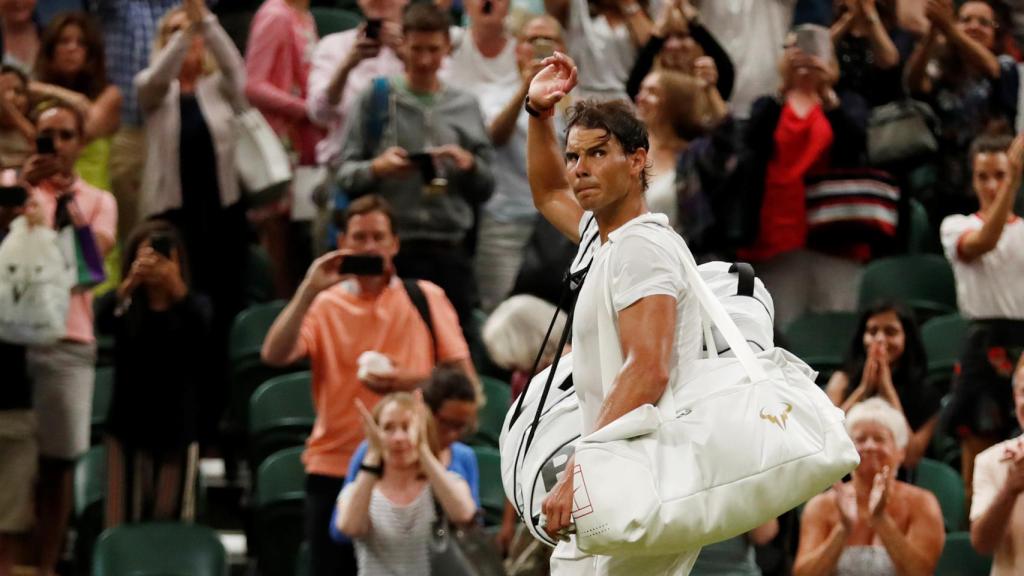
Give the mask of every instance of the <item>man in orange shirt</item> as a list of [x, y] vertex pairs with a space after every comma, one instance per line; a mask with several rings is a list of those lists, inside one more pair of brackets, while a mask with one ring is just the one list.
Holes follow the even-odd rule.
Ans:
[[[318, 258], [311, 266], [300, 288], [269, 330], [261, 354], [266, 364], [284, 366], [309, 356], [313, 372], [312, 392], [317, 419], [303, 458], [307, 472], [306, 533], [310, 546], [313, 575], [355, 573], [355, 562], [350, 548], [331, 542], [328, 529], [335, 500], [340, 491], [350, 459], [364, 436], [355, 404], [357, 398], [371, 408], [388, 392], [415, 389], [437, 363], [457, 366], [475, 379], [475, 373], [456, 313], [441, 288], [420, 279], [411, 286], [395, 276], [392, 261], [399, 250], [399, 240], [394, 231], [391, 207], [380, 196], [368, 195], [353, 202], [347, 210], [338, 250]], [[346, 257], [365, 265], [366, 259], [351, 256], [380, 256], [384, 266], [374, 271], [372, 265], [352, 274], [342, 274]], [[420, 292], [426, 301], [432, 326], [428, 327], [409, 292]], [[376, 362], [367, 360], [368, 356], [376, 356]]]

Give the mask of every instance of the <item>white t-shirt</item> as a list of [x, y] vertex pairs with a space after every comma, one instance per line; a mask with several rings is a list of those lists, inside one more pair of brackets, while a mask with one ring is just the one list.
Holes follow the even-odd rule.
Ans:
[[699, 4], [701, 19], [706, 27], [722, 45], [730, 57], [735, 66], [735, 83], [730, 99], [730, 107], [734, 115], [740, 118], [748, 118], [752, 104], [759, 96], [777, 93], [779, 86], [778, 63], [783, 51], [785, 37], [791, 27], [796, 0], [701, 0]]
[[[1002, 460], [1005, 449], [1012, 443], [1018, 442], [1019, 438], [1012, 438], [989, 448], [978, 455], [974, 463], [973, 486], [973, 495], [970, 512], [970, 520], [974, 522], [984, 515], [1005, 483], [1009, 469], [1009, 463]], [[991, 576], [1009, 576], [1019, 574], [1024, 570], [1024, 499], [1018, 497], [1002, 540], [995, 549]]]
[[625, 85], [634, 64], [638, 51], [626, 23], [622, 22], [613, 28], [604, 16], [591, 17], [587, 0], [570, 0], [568, 22], [566, 34], [566, 46], [570, 56], [576, 61], [578, 69], [578, 85], [574, 92], [575, 99], [582, 100], [593, 98], [603, 100], [624, 99], [628, 101]]
[[970, 262], [963, 261], [959, 256], [958, 249], [963, 237], [968, 232], [981, 229], [984, 223], [978, 214], [966, 215], [952, 215], [944, 219], [941, 226], [941, 239], [946, 257], [951, 263], [955, 275], [958, 303], [962, 315], [971, 319], [994, 319], [998, 318], [1024, 320], [1024, 221], [1015, 216], [1005, 226], [995, 249]]
[[674, 388], [684, 370], [688, 369], [699, 356], [702, 340], [698, 301], [688, 288], [682, 258], [694, 260], [683, 240], [669, 225], [666, 215], [649, 213], [638, 216], [611, 233], [607, 241], [602, 244], [599, 237], [591, 241], [598, 232], [596, 220], [588, 226], [592, 214], [585, 213], [580, 223], [581, 238], [580, 251], [573, 263], [573, 273], [591, 264], [575, 307], [572, 335], [574, 383], [583, 417], [583, 435], [592, 432], [602, 405], [611, 390], [624, 361], [618, 331], [618, 313], [643, 298], [655, 295], [669, 295], [677, 299], [674, 355], [671, 361], [670, 388]]

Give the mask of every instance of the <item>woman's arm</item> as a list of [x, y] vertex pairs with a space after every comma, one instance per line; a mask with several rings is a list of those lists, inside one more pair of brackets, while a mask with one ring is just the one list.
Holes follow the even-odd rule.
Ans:
[[191, 33], [183, 30], [175, 33], [164, 47], [156, 56], [148, 67], [137, 74], [134, 79], [134, 85], [138, 93], [139, 104], [143, 110], [153, 110], [159, 106], [167, 92], [172, 81], [178, 77], [191, 41]]
[[932, 54], [937, 43], [937, 30], [933, 27], [914, 49], [907, 63], [906, 70], [906, 82], [911, 93], [920, 94], [930, 94], [933, 89], [933, 84], [927, 73], [927, 67]]
[[476, 517], [477, 507], [469, 487], [465, 480], [454, 473], [450, 473], [431, 451], [427, 442], [422, 442], [420, 446], [420, 452], [421, 466], [428, 479], [432, 491], [448, 518], [455, 524], [468, 524]]
[[958, 244], [957, 253], [960, 259], [969, 263], [993, 250], [998, 244], [1007, 221], [1012, 212], [1021, 181], [1024, 168], [1024, 135], [1017, 135], [1007, 152], [1010, 172], [1009, 177], [1004, 180], [1001, 188], [997, 191], [995, 200], [984, 212], [984, 220], [982, 228], [965, 233]]
[[714, 37], [709, 30], [699, 23], [691, 23], [690, 28], [690, 34], [694, 41], [701, 47], [705, 54], [713, 60], [717, 69], [718, 75], [716, 86], [722, 99], [728, 100], [733, 89], [735, 78], [735, 69], [732, 61], [728, 54]]
[[648, 41], [651, 35], [653, 25], [651, 19], [639, 3], [634, 0], [621, 0], [620, 11], [624, 18], [633, 40], [634, 44], [637, 48], [644, 46]]
[[109, 136], [116, 132], [120, 124], [120, 114], [123, 97], [121, 91], [117, 86], [110, 83], [101, 93], [91, 105], [85, 119], [85, 134], [87, 140]]
[[842, 406], [844, 402], [844, 398], [849, 386], [849, 377], [845, 372], [837, 370], [830, 378], [825, 388], [826, 394], [833, 403], [837, 406]]
[[908, 468], [914, 468], [920, 461], [928, 447], [934, 434], [939, 418], [938, 413], [928, 420], [917, 430], [913, 432], [909, 442], [904, 460], [904, 465]]
[[245, 63], [237, 48], [219, 22], [216, 16], [208, 12], [198, 26], [199, 31], [203, 36], [210, 51], [221, 73], [221, 92], [232, 101], [240, 101], [244, 98], [245, 88]]
[[[362, 538], [369, 534], [372, 527], [369, 510], [373, 489], [379, 478], [373, 473], [361, 470], [357, 474], [353, 483], [346, 485], [339, 495], [337, 502], [336, 527], [342, 533], [352, 538]], [[364, 461], [367, 466], [380, 466], [380, 460], [377, 456], [374, 461], [370, 461], [371, 455], [368, 454]]]
[[896, 568], [897, 573], [907, 576], [925, 576], [933, 574], [945, 541], [944, 523], [938, 502], [931, 493], [905, 485], [909, 499], [910, 523], [906, 535], [887, 512], [883, 512], [871, 523], [886, 549]]
[[868, 22], [868, 38], [875, 57], [874, 65], [880, 69], [891, 69], [899, 64], [900, 56], [896, 46], [885, 27], [875, 7], [874, 2], [865, 2], [865, 16]]
[[656, 33], [651, 35], [647, 42], [640, 50], [638, 54], [626, 83], [626, 92], [630, 99], [635, 101], [637, 95], [643, 80], [652, 69], [657, 55], [664, 45], [665, 39]]
[[833, 501], [834, 493], [830, 491], [815, 497], [808, 503], [802, 515], [798, 550], [792, 572], [793, 576], [818, 576], [832, 573], [837, 565], [845, 544], [847, 532], [843, 524], [829, 519], [829, 508], [836, 506]]

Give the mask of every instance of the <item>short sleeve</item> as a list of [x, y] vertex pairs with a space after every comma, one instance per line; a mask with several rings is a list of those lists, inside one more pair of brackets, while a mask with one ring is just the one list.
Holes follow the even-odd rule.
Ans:
[[469, 355], [468, 345], [463, 335], [457, 314], [454, 308], [441, 288], [431, 283], [423, 281], [417, 282], [427, 299], [433, 324], [435, 341], [438, 348], [437, 357], [440, 362], [447, 362], [468, 359]]
[[452, 457], [452, 461], [449, 470], [457, 473], [467, 482], [474, 500], [479, 508], [480, 504], [480, 489], [479, 468], [476, 456], [471, 448], [461, 443], [457, 442], [451, 445]]
[[940, 229], [940, 237], [944, 253], [948, 260], [952, 262], [959, 259], [959, 246], [963, 236], [967, 233], [980, 227], [980, 224], [973, 217], [961, 215], [953, 215], [945, 218], [942, 222]]
[[319, 349], [319, 335], [322, 331], [320, 325], [323, 321], [322, 316], [319, 312], [322, 310], [322, 300], [318, 297], [303, 318], [297, 343], [302, 357], [315, 355]]
[[643, 298], [656, 295], [668, 295], [678, 300], [686, 289], [686, 284], [681, 266], [677, 257], [670, 248], [650, 237], [638, 234], [629, 234], [615, 241], [620, 245], [616, 248], [611, 264], [611, 283], [612, 305], [617, 313]]
[[994, 500], [1000, 488], [1000, 478], [998, 456], [1002, 449], [1002, 443], [997, 445], [983, 452], [975, 459], [973, 479], [973, 495], [969, 517], [970, 521], [974, 522], [986, 512]]

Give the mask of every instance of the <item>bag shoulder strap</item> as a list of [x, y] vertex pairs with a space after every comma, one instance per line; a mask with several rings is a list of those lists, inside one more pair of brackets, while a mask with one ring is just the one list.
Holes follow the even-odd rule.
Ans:
[[427, 328], [431, 338], [434, 355], [435, 364], [440, 360], [436, 337], [429, 304], [426, 296], [415, 279], [402, 279], [402, 283], [409, 297]]

